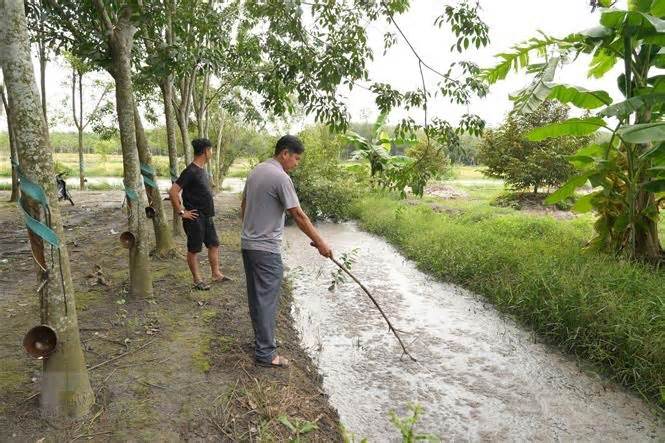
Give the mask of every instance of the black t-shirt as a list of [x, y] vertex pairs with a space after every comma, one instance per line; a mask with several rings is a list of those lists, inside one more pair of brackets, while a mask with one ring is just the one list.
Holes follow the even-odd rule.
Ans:
[[183, 171], [175, 183], [179, 185], [182, 189], [182, 197], [185, 209], [190, 210], [197, 209], [199, 213], [209, 217], [214, 216], [214, 202], [207, 171], [194, 163], [190, 163]]

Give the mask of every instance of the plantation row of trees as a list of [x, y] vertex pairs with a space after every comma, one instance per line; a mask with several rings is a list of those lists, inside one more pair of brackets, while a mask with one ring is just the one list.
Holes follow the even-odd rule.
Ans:
[[[379, 21], [389, 24], [395, 32], [386, 35], [386, 49], [398, 39], [408, 39], [398, 24], [398, 17], [409, 8], [408, 0], [367, 2], [363, 0], [294, 2], [171, 0], [148, 2], [138, 0], [44, 1], [0, 0], [0, 56], [7, 99], [5, 105], [14, 149], [15, 173], [21, 175], [21, 205], [29, 219], [31, 245], [39, 266], [40, 298], [48, 301], [44, 320], [58, 332], [57, 350], [45, 360], [41, 400], [43, 413], [50, 415], [82, 416], [94, 401], [80, 346], [74, 293], [66, 244], [53, 180], [54, 165], [46, 111], [45, 64], [53, 54], [66, 54], [72, 66], [72, 115], [80, 135], [94, 120], [95, 108], [87, 116], [82, 112], [83, 80], [92, 71], [105, 71], [112, 80], [108, 94], [112, 99], [123, 158], [123, 178], [127, 200], [127, 224], [129, 281], [128, 288], [130, 297], [154, 297], [147, 231], [144, 206], [154, 207], [155, 256], [169, 255], [174, 249], [173, 239], [181, 224], [168, 225], [158, 188], [150, 184], [155, 177], [150, 146], [139, 107], [159, 106], [166, 134], [170, 170], [173, 175], [192, 158], [190, 135], [214, 139], [217, 154], [211, 173], [218, 178], [225, 170], [229, 141], [225, 135], [236, 133], [226, 125], [263, 119], [262, 115], [282, 116], [300, 107], [338, 132], [348, 129], [348, 114], [337, 88], [353, 88], [357, 82], [369, 82], [380, 111], [386, 115], [394, 106], [426, 111], [423, 124], [406, 117], [395, 128], [400, 139], [413, 138], [419, 131], [425, 134], [427, 147], [457, 144], [463, 132], [479, 134], [484, 124], [477, 115], [465, 115], [457, 125], [427, 114], [427, 103], [433, 94], [424, 82], [413, 91], [398, 91], [387, 84], [371, 82], [366, 66], [372, 55], [365, 29], [368, 23]], [[433, 68], [412, 47], [415, 68], [439, 77], [437, 94], [464, 105], [475, 95], [485, 95], [485, 85], [472, 79], [480, 71], [473, 63], [458, 63], [443, 73]], [[453, 50], [462, 54], [467, 48], [488, 45], [487, 27], [477, 16], [477, 3], [462, 1], [454, 6], [445, 5], [432, 22], [450, 28], [458, 41]], [[394, 167], [384, 179], [406, 185], [413, 179], [419, 183], [419, 158]], [[31, 40], [37, 45], [40, 64], [41, 96], [35, 80], [30, 51]]]

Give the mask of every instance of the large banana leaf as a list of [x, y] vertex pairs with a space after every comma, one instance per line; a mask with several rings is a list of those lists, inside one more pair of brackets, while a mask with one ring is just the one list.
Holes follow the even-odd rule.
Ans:
[[580, 87], [568, 85], [550, 83], [546, 85], [551, 90], [547, 98], [551, 99], [555, 99], [565, 104], [571, 103], [577, 107], [588, 110], [598, 108], [605, 105], [610, 105], [613, 101], [607, 92], [602, 90], [590, 91]]
[[644, 185], [644, 189], [649, 192], [658, 193], [665, 192], [665, 179], [660, 179], [658, 180], [653, 180], [649, 182]]
[[584, 185], [588, 180], [588, 175], [584, 174], [573, 177], [560, 188], [555, 192], [550, 195], [545, 201], [548, 204], [554, 204], [564, 200], [569, 197], [573, 195], [576, 189]]
[[362, 149], [368, 149], [369, 145], [366, 139], [357, 133], [350, 130], [343, 134], [343, 138], [353, 145]]
[[640, 156], [641, 160], [647, 159], [651, 159], [655, 164], [665, 163], [665, 143], [660, 143], [645, 153]]
[[606, 126], [605, 121], [599, 117], [591, 117], [589, 118], [574, 118], [561, 122], [550, 124], [542, 127], [536, 128], [526, 134], [526, 138], [531, 141], [540, 141], [549, 138], [553, 138], [565, 136], [584, 136], [592, 134], [602, 127]]
[[379, 138], [379, 135], [382, 130], [384, 126], [388, 116], [388, 112], [382, 112], [378, 117], [373, 126], [373, 139], [375, 140]]
[[612, 35], [613, 34], [613, 30], [607, 27], [603, 26], [597, 26], [572, 34], [573, 37], [578, 35], [586, 38], [595, 39], [603, 39]]
[[577, 200], [573, 206], [571, 211], [578, 213], [587, 213], [593, 209], [593, 199], [602, 193], [602, 191], [597, 191], [599, 192], [590, 193], [579, 198]]
[[650, 10], [650, 14], [656, 17], [661, 17], [665, 15], [665, 0], [654, 0], [652, 3]]
[[616, 56], [605, 48], [601, 46], [595, 52], [590, 64], [588, 73], [589, 77], [597, 78], [601, 78], [615, 66], [618, 60]]
[[554, 57], [544, 64], [530, 85], [520, 91], [515, 95], [510, 97], [515, 103], [514, 112], [523, 113], [532, 113], [548, 98], [551, 92], [551, 85], [560, 62], [560, 57]]
[[665, 102], [665, 93], [657, 93], [651, 94], [633, 97], [625, 101], [609, 106], [601, 111], [598, 115], [606, 117], [625, 117], [635, 112], [640, 111], [646, 107], [653, 106], [662, 106]]
[[623, 141], [630, 143], [643, 143], [660, 142], [665, 141], [665, 122], [654, 122], [656, 123], [651, 123], [631, 125], [620, 128], [617, 132]]
[[665, 33], [665, 21], [646, 13], [636, 11], [610, 10], [602, 13], [601, 18], [601, 24], [606, 27], [618, 30], [623, 30], [627, 28], [637, 32], [642, 35], [657, 33]]

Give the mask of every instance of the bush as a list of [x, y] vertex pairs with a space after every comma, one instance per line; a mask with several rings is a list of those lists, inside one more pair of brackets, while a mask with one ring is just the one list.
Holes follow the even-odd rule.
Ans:
[[[536, 193], [514, 192], [516, 193], [505, 193], [498, 196], [490, 203], [492, 206], [509, 207], [518, 210], [534, 208], [542, 208], [546, 206], [544, 201], [550, 194]], [[571, 210], [575, 202], [574, 197], [570, 197], [555, 204], [556, 208], [563, 211], [567, 211]]]
[[432, 140], [429, 148], [425, 139], [420, 138], [415, 145], [407, 149], [406, 153], [407, 157], [420, 160], [422, 165], [419, 169], [433, 179], [440, 179], [451, 173], [451, 167], [450, 162], [444, 150]]
[[502, 179], [515, 190], [532, 189], [534, 193], [547, 187], [557, 187], [569, 179], [574, 173], [574, 169], [567, 159], [567, 155], [572, 155], [580, 148], [590, 143], [591, 137], [565, 137], [535, 142], [525, 141], [525, 134], [532, 129], [549, 124], [566, 120], [568, 115], [568, 107], [553, 101], [546, 101], [537, 110], [530, 114], [511, 114], [499, 129], [486, 131], [480, 148], [479, 159], [487, 168], [484, 173], [488, 176]]
[[313, 220], [329, 219], [333, 221], [341, 221], [349, 218], [353, 200], [359, 193], [360, 187], [353, 174], [341, 166], [340, 157], [343, 147], [343, 142], [339, 136], [332, 133], [324, 126], [317, 126], [304, 129], [299, 135], [305, 146], [305, 153], [299, 166], [291, 175], [303, 209]]

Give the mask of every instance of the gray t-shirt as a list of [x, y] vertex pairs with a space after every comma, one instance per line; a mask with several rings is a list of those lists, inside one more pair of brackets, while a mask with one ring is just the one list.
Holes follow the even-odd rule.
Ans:
[[279, 162], [274, 159], [269, 159], [256, 166], [248, 176], [243, 193], [245, 200], [245, 209], [241, 239], [241, 248], [247, 250], [257, 250], [280, 254], [286, 210], [300, 206], [298, 198], [292, 181]]

